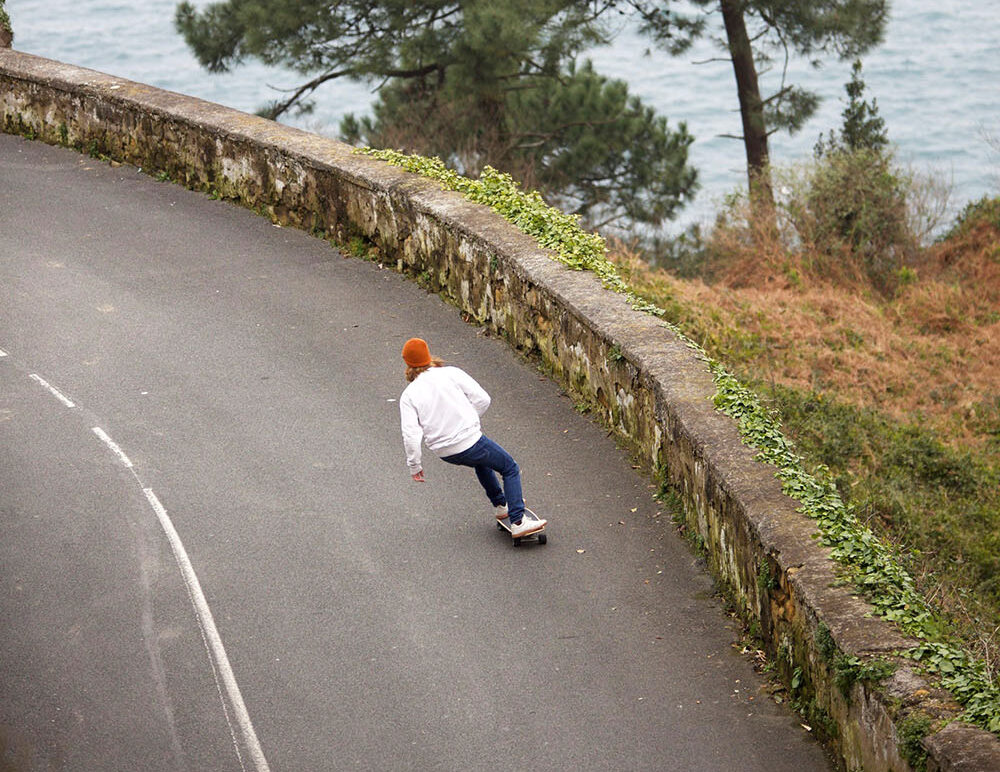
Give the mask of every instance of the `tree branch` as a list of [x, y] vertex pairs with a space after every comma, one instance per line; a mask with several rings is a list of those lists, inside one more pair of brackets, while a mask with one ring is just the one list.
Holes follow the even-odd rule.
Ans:
[[274, 120], [299, 102], [306, 94], [310, 93], [324, 83], [339, 77], [351, 74], [351, 70], [342, 70], [337, 72], [326, 73], [294, 89], [292, 96], [282, 102], [275, 103], [267, 112], [266, 117], [270, 118]]

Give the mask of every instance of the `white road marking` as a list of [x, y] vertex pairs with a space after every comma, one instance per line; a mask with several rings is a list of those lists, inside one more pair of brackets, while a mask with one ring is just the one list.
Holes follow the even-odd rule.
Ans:
[[[144, 492], [150, 504], [157, 515], [170, 543], [181, 571], [201, 627], [205, 644], [217, 675], [217, 681], [221, 698], [223, 688], [232, 708], [243, 740], [258, 772], [269, 772], [269, 767], [255, 732], [213, 617], [187, 553], [165, 509], [151, 489], [143, 488]], [[218, 676], [223, 683], [218, 683]], [[230, 714], [226, 711], [228, 721]]]
[[102, 440], [127, 468], [133, 468], [133, 463], [122, 450], [110, 437], [104, 430], [99, 427], [93, 427], [92, 431]]
[[128, 457], [101, 427], [93, 427], [93, 431], [128, 469], [136, 480], [157, 517], [167, 538], [179, 567], [195, 613], [212, 668], [222, 706], [241, 768], [246, 771], [241, 746], [246, 749], [256, 772], [271, 772], [254, 729], [212, 614], [192, 564], [177, 531], [162, 504], [152, 489], [146, 487]]
[[38, 375], [36, 374], [30, 374], [30, 377], [46, 389], [68, 408], [75, 408], [75, 404], [58, 390]]

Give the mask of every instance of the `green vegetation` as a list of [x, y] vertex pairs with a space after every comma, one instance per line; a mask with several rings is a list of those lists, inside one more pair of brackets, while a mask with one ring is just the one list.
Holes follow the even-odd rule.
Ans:
[[358, 151], [437, 181], [446, 189], [461, 193], [470, 200], [490, 207], [525, 233], [535, 238], [541, 246], [552, 250], [559, 261], [576, 270], [588, 270], [598, 275], [605, 287], [626, 295], [634, 308], [659, 315], [663, 312], [638, 297], [627, 287], [612, 264], [605, 258], [606, 248], [605, 240], [596, 233], [587, 233], [579, 227], [579, 215], [569, 215], [547, 205], [538, 193], [523, 191], [511, 176], [487, 166], [477, 180], [465, 177], [447, 168], [440, 159], [403, 154], [395, 151], [364, 148]]
[[6, 47], [10, 45], [13, 39], [13, 32], [9, 15], [4, 7], [6, 0], [0, 0], [0, 47]]
[[[717, 363], [709, 361], [718, 389], [715, 401], [717, 407], [737, 421], [745, 442], [759, 451], [757, 459], [776, 467], [784, 492], [802, 504], [802, 512], [816, 520], [824, 545], [829, 546], [843, 573], [874, 607], [880, 616], [899, 625], [904, 632], [926, 642], [907, 654], [942, 681], [964, 707], [966, 720], [1000, 734], [1000, 685], [994, 682], [982, 662], [969, 655], [951, 633], [950, 627], [920, 594], [898, 551], [882, 542], [875, 533], [858, 518], [856, 509], [844, 503], [826, 466], [817, 466], [812, 474], [806, 472], [803, 459], [784, 435], [774, 414], [763, 406], [758, 396]], [[954, 466], [938, 463], [938, 457], [925, 467], [932, 476], [953, 479]]]
[[896, 666], [891, 662], [884, 660], [864, 661], [857, 657], [852, 657], [842, 654], [837, 654], [834, 661], [835, 682], [845, 699], [849, 697], [852, 688], [855, 683], [877, 683], [887, 679], [896, 671]]
[[[957, 218], [952, 228], [942, 236], [941, 241], [947, 241], [966, 236], [975, 228], [984, 226], [1000, 230], [1000, 198], [992, 198], [988, 196], [984, 196], [978, 200], [967, 204]], [[993, 257], [1000, 259], [1000, 253], [994, 252]]]
[[845, 87], [850, 101], [843, 112], [843, 125], [838, 136], [831, 133], [827, 140], [820, 139], [815, 150], [815, 165], [808, 174], [803, 207], [789, 207], [796, 230], [818, 252], [830, 259], [844, 259], [845, 254], [862, 268], [875, 287], [888, 295], [899, 279], [899, 271], [919, 246], [908, 221], [907, 197], [911, 182], [894, 167], [885, 126], [874, 101], [870, 104], [863, 98], [865, 84], [861, 78], [861, 61], [854, 61], [851, 80]]
[[792, 435], [801, 454], [826, 469], [838, 492], [865, 520], [900, 543], [908, 545], [909, 563], [916, 569], [922, 552], [932, 551], [946, 558], [936, 570], [995, 608], [1000, 608], [1000, 478], [998, 470], [970, 451], [946, 446], [933, 431], [920, 425], [896, 423], [875, 410], [838, 403], [816, 393], [779, 386], [756, 385], [765, 394]]
[[922, 745], [922, 741], [930, 732], [934, 722], [929, 716], [921, 713], [912, 713], [901, 721], [897, 728], [899, 737], [902, 754], [916, 772], [922, 772], [926, 769], [927, 753]]
[[201, 63], [211, 71], [224, 71], [250, 57], [299, 71], [309, 79], [261, 112], [273, 119], [290, 110], [310, 111], [310, 97], [321, 84], [340, 77], [379, 85], [373, 118], [346, 118], [340, 129], [345, 140], [444, 158], [448, 166], [475, 176], [488, 166], [503, 169], [563, 209], [584, 216], [593, 228], [621, 221], [655, 223], [671, 217], [695, 189], [695, 172], [686, 165], [691, 139], [683, 123], [674, 132], [619, 81], [606, 79], [578, 57], [592, 45], [607, 42], [620, 14], [638, 14], [648, 37], [673, 55], [683, 54], [697, 38], [717, 34], [733, 67], [751, 191], [773, 211], [767, 136], [777, 130], [797, 131], [818, 106], [817, 95], [784, 82], [775, 94], [761, 95], [757, 70], [798, 55], [818, 67], [825, 56], [853, 59], [880, 43], [888, 18], [887, 0], [833, 0], [820, 4], [803, 0], [776, 5], [772, 0], [695, 0], [681, 10], [667, 0], [630, 0], [595, 3], [585, 0], [365, 0], [298, 2], [291, 0], [219, 0], [199, 8], [187, 0], [177, 6], [175, 24]]
[[449, 167], [476, 176], [488, 167], [501, 168], [566, 211], [580, 215], [596, 226], [620, 221], [658, 223], [673, 216], [695, 189], [696, 173], [686, 162], [692, 138], [683, 124], [675, 129], [630, 92], [623, 81], [605, 78], [577, 56], [588, 47], [607, 41], [599, 17], [612, 9], [577, 0], [446, 0], [357, 0], [302, 3], [289, 0], [223, 0], [198, 9], [187, 1], [177, 7], [176, 25], [201, 63], [211, 71], [223, 71], [252, 56], [268, 64], [283, 64], [313, 77], [285, 99], [261, 111], [273, 119], [290, 110], [309, 111], [309, 97], [321, 83], [341, 77], [379, 85], [372, 118], [346, 117], [341, 126], [341, 137], [353, 144], [368, 144], [443, 158]]
[[[559, 79], [510, 90], [491, 108], [498, 116], [478, 116], [467, 95], [449, 97], [445, 109], [442, 94], [415, 92], [409, 83], [382, 89], [374, 118], [355, 119], [350, 115], [341, 125], [341, 135], [346, 143], [405, 148], [423, 155], [446, 158], [449, 166], [473, 173], [497, 166], [539, 191], [552, 203], [593, 223], [606, 226], [619, 221], [657, 223], [674, 216], [695, 188], [696, 172], [685, 164], [692, 139], [683, 125], [673, 132], [665, 120], [630, 94], [624, 81], [608, 79], [594, 71], [589, 61], [579, 66], [569, 65]], [[456, 155], [455, 147], [466, 148]]]

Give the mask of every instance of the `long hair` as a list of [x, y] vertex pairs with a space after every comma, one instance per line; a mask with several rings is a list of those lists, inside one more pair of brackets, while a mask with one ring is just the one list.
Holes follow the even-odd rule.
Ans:
[[418, 367], [407, 366], [405, 375], [407, 383], [415, 380], [419, 375], [432, 367], [441, 367], [445, 365], [445, 363], [442, 359], [432, 356], [430, 365]]

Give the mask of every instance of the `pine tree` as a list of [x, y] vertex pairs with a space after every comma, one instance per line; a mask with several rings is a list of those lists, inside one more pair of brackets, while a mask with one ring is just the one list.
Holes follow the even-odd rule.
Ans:
[[225, 70], [250, 57], [295, 68], [312, 78], [263, 112], [272, 117], [309, 107], [309, 97], [320, 84], [339, 76], [378, 84], [379, 95], [370, 118], [347, 117], [340, 129], [345, 140], [439, 156], [454, 168], [474, 175], [487, 164], [511, 173], [522, 182], [595, 225], [633, 221], [657, 223], [674, 215], [695, 190], [696, 174], [686, 163], [691, 137], [682, 123], [676, 130], [628, 92], [626, 84], [599, 76], [588, 63], [577, 65], [576, 56], [588, 46], [604, 41], [598, 21], [606, 6], [578, 0], [350, 0], [223, 0], [198, 11], [188, 1], [177, 6], [176, 25], [203, 65], [213, 71]]
[[862, 78], [862, 62], [856, 59], [852, 66], [851, 80], [844, 87], [848, 97], [848, 101], [842, 113], [842, 124], [837, 135], [830, 131], [826, 140], [821, 136], [814, 150], [815, 157], [819, 159], [837, 152], [872, 151], [881, 157], [888, 148], [889, 142], [887, 130], [884, 121], [878, 113], [877, 100], [873, 99], [870, 105], [864, 97], [866, 85]]
[[870, 105], [863, 97], [866, 86], [861, 77], [862, 65], [860, 60], [855, 60], [852, 67], [852, 79], [844, 86], [849, 98], [848, 104], [842, 114], [843, 124], [841, 131], [841, 141], [843, 146], [852, 150], [866, 149], [879, 152], [887, 148], [889, 142], [884, 120], [878, 115], [877, 102], [874, 98]]
[[816, 94], [783, 82], [774, 94], [762, 96], [757, 73], [771, 65], [776, 57], [804, 56], [815, 66], [821, 66], [821, 55], [833, 53], [841, 59], [855, 58], [880, 42], [888, 19], [888, 0], [689, 0], [702, 11], [696, 14], [671, 12], [671, 0], [626, 0], [643, 18], [645, 32], [668, 51], [677, 55], [688, 49], [694, 40], [710, 33], [715, 15], [721, 18], [723, 36], [716, 39], [721, 49], [727, 53], [733, 66], [741, 115], [751, 198], [773, 210], [773, 196], [770, 182], [768, 136], [778, 130], [798, 131], [816, 110], [819, 100]]

